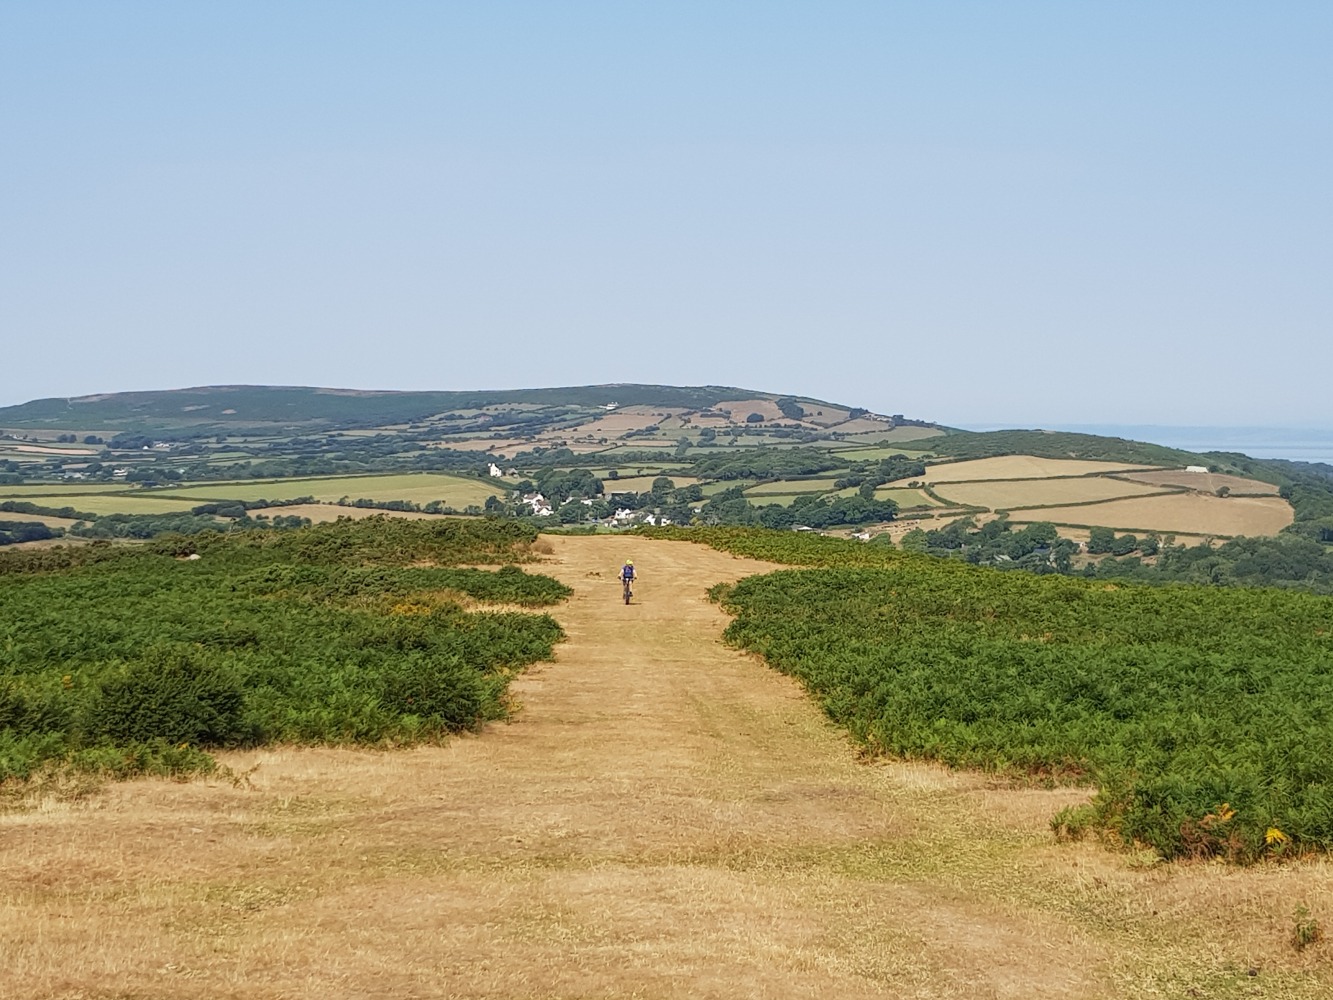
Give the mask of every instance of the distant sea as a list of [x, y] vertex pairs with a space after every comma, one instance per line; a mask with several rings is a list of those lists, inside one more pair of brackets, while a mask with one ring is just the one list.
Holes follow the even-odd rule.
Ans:
[[[1164, 445], [1194, 452], [1221, 451], [1243, 453], [1256, 458], [1270, 458], [1333, 464], [1333, 429], [1264, 427], [1245, 426], [1231, 427], [1153, 425], [1098, 425], [1062, 424], [1044, 428], [1137, 440]], [[999, 425], [968, 428], [975, 430], [1005, 429]]]

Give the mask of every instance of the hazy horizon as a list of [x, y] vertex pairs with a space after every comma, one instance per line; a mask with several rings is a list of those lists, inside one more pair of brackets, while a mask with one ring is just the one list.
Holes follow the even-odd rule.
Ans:
[[58, 1], [0, 6], [0, 186], [0, 330], [14, 354], [0, 372], [0, 405], [95, 393], [234, 383], [413, 389], [472, 389], [627, 382], [734, 385], [828, 399], [945, 423], [1333, 426], [1333, 404], [1320, 363], [1333, 313], [1333, 59], [1333, 7], [1306, 3], [1178, 5], [681, 3], [662, 8], [604, 3], [459, 5], [241, 2], [222, 6], [138, 2], [101, 6]]

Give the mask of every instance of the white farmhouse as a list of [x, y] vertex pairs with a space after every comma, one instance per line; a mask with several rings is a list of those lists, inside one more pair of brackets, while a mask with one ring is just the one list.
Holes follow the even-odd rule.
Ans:
[[522, 503], [527, 504], [531, 509], [534, 516], [542, 517], [551, 516], [554, 512], [553, 508], [543, 495], [539, 493], [534, 493], [522, 496]]

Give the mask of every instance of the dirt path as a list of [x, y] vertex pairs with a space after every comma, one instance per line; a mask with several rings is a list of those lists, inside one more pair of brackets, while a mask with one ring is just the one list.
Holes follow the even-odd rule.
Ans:
[[[537, 666], [513, 687], [521, 708], [513, 721], [443, 747], [390, 752], [283, 749], [229, 757], [238, 771], [257, 765], [249, 784], [142, 782], [115, 786], [85, 802], [0, 817], [0, 855], [8, 886], [0, 898], [0, 995], [7, 997], [801, 997], [1024, 998], [1171, 996], [1333, 996], [1317, 948], [1296, 958], [1284, 951], [1284, 923], [1299, 900], [1333, 889], [1327, 865], [1243, 873], [1207, 868], [1142, 871], [1093, 845], [1052, 845], [1046, 819], [1080, 792], [991, 789], [983, 779], [929, 768], [864, 762], [794, 683], [719, 643], [724, 616], [704, 598], [708, 585], [770, 568], [692, 545], [599, 537], [556, 538], [551, 571], [577, 591], [556, 614], [570, 635], [554, 663]], [[625, 554], [643, 571], [636, 605], [623, 607], [613, 575]]]

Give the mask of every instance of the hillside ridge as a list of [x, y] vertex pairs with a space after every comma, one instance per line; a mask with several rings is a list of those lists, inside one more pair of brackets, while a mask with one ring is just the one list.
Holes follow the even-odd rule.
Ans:
[[642, 405], [669, 407], [705, 408], [729, 401], [755, 399], [768, 401], [789, 400], [802, 404], [852, 410], [860, 409], [809, 397], [722, 385], [682, 386], [626, 382], [587, 385], [506, 389], [447, 390], [354, 389], [342, 387], [232, 384], [49, 397], [0, 408], [0, 429], [37, 430], [76, 425], [81, 429], [163, 433], [248, 428], [300, 431], [377, 426], [427, 419], [443, 413], [500, 406], [563, 406], [587, 408]]

